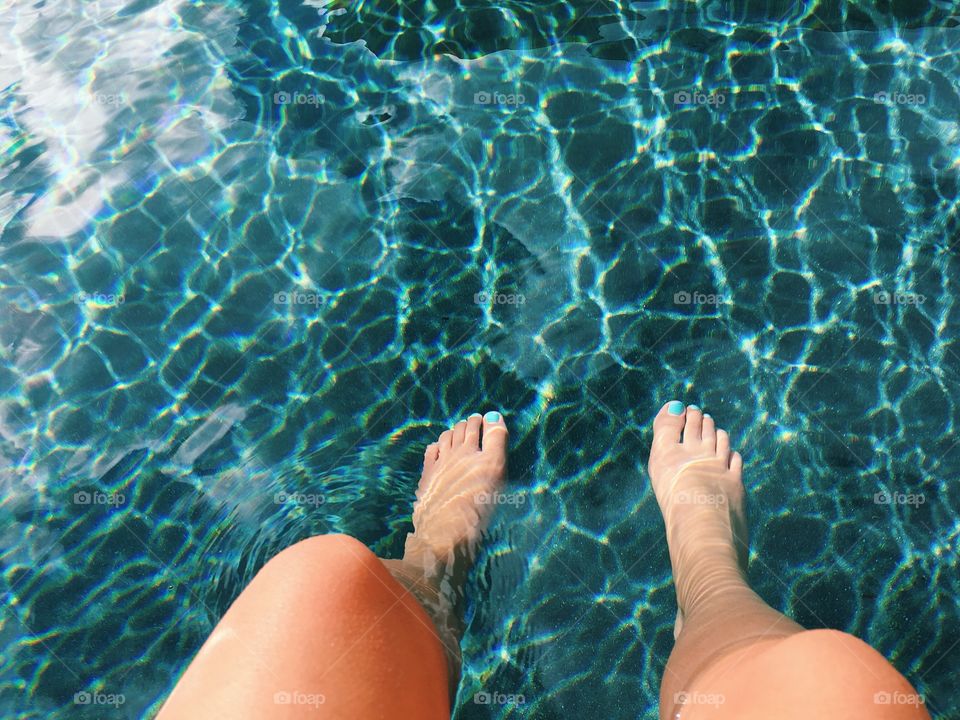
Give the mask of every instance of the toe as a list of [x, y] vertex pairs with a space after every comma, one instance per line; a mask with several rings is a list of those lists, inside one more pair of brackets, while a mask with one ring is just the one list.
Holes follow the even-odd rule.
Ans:
[[461, 420], [460, 422], [456, 423], [452, 429], [453, 436], [452, 437], [452, 447], [459, 447], [463, 445], [467, 426], [467, 421]]
[[701, 437], [703, 444], [711, 450], [715, 450], [717, 438], [715, 424], [712, 416], [703, 413], [702, 424]]
[[684, 405], [679, 401], [674, 400], [663, 405], [653, 421], [654, 442], [663, 442], [675, 444], [680, 442], [681, 433], [684, 427], [685, 422]]
[[503, 417], [499, 412], [494, 411], [490, 411], [483, 417], [482, 426], [482, 452], [505, 453], [508, 433]]
[[724, 429], [719, 429], [715, 432], [717, 437], [716, 444], [716, 451], [718, 456], [727, 459], [729, 458], [730, 446], [729, 435]]
[[451, 450], [452, 446], [453, 430], [445, 430], [438, 438], [437, 442], [439, 454], [441, 457], [447, 452]]
[[466, 427], [464, 440], [464, 444], [474, 449], [479, 450], [480, 444], [480, 436], [482, 424], [482, 415], [478, 413], [474, 413], [467, 418]]
[[431, 471], [438, 458], [438, 443], [432, 443], [426, 446], [424, 457], [423, 472], [426, 475]]
[[683, 433], [683, 440], [684, 444], [691, 443], [700, 443], [702, 435], [703, 416], [701, 410], [695, 405], [689, 405], [686, 410], [686, 421]]
[[739, 474], [742, 470], [742, 458], [739, 452], [734, 451], [730, 456], [730, 469], [735, 472]]

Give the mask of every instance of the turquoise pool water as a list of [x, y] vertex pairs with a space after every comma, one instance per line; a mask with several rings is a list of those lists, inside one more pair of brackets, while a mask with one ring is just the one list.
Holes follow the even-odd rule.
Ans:
[[313, 533], [348, 532], [386, 556], [397, 555], [406, 532], [423, 446], [447, 424], [476, 409], [501, 408], [513, 430], [510, 485], [524, 501], [501, 507], [474, 576], [457, 718], [655, 718], [658, 684], [672, 641], [674, 602], [662, 526], [644, 474], [650, 417], [673, 396], [704, 406], [726, 427], [745, 456], [754, 552], [750, 577], [763, 597], [810, 627], [840, 627], [870, 641], [912, 680], [937, 718], [960, 718], [958, 591], [960, 351], [957, 316], [960, 30], [946, 2], [527, 3], [350, 4], [333, 2], [11, 2], [0, 19], [0, 462], [2, 543], [0, 713], [5, 718], [139, 718], [157, 706], [228, 604], [271, 554]]

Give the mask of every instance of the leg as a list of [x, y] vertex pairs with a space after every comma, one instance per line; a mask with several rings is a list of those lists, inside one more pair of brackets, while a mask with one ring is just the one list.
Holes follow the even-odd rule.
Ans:
[[770, 717], [929, 718], [915, 703], [883, 704], [884, 693], [916, 696], [908, 682], [873, 649], [850, 635], [833, 631], [807, 631], [763, 602], [747, 585], [745, 572], [748, 553], [740, 454], [730, 452], [729, 437], [695, 407], [675, 402], [663, 407], [654, 422], [654, 439], [649, 465], [653, 487], [664, 518], [679, 607], [675, 646], [666, 669], [660, 692], [661, 719], [675, 720], [682, 713], [684, 720]]
[[447, 672], [444, 651], [429, 617], [410, 594], [394, 580], [382, 563], [360, 542], [344, 535], [314, 537], [288, 548], [267, 563], [229, 609], [181, 679], [160, 713], [160, 720], [208, 718], [378, 718], [384, 706], [393, 707], [404, 716], [441, 720], [449, 717]]
[[439, 720], [450, 718], [449, 693], [458, 681], [460, 624], [457, 612], [467, 565], [493, 506], [483, 500], [499, 488], [505, 474], [506, 428], [499, 416], [484, 421], [476, 416], [446, 432], [428, 449], [414, 513], [415, 532], [408, 538], [404, 559], [381, 561], [357, 540], [341, 535], [314, 537], [286, 549], [267, 563], [231, 606], [177, 684], [158, 716], [160, 720], [217, 720], [221, 718], [351, 720], [397, 717]]

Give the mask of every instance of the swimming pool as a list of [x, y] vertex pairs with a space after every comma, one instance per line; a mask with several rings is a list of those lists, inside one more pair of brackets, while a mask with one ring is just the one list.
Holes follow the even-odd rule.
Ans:
[[644, 472], [652, 413], [672, 396], [704, 406], [726, 427], [745, 456], [753, 536], [752, 582], [766, 600], [808, 626], [846, 629], [876, 646], [918, 687], [935, 717], [960, 718], [957, 544], [960, 527], [958, 416], [957, 200], [960, 34], [945, 2], [858, 4], [605, 2], [406, 5], [326, 2], [67, 2], [54, 6], [11, 0], [0, 15], [0, 208], [0, 470], [3, 484], [0, 715], [13, 718], [141, 717], [160, 702], [224, 609], [270, 555], [301, 538], [329, 531], [350, 532], [383, 555], [400, 553], [424, 446], [447, 423], [477, 409], [501, 408], [513, 428], [510, 481], [523, 501], [501, 507], [474, 576], [457, 718], [656, 717], [657, 688], [672, 641], [674, 602], [661, 521]]

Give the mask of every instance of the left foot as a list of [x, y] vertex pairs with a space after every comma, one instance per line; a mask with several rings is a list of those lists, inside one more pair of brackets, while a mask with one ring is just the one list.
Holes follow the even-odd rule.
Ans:
[[494, 507], [494, 500], [505, 478], [507, 429], [499, 413], [491, 412], [485, 417], [475, 414], [441, 434], [437, 441], [426, 448], [423, 471], [413, 512], [414, 533], [408, 537], [404, 560], [415, 560], [429, 570], [448, 567], [461, 556], [473, 557], [476, 544], [488, 523]]
[[463, 629], [461, 602], [466, 575], [473, 562], [477, 543], [488, 524], [505, 477], [507, 432], [502, 416], [492, 412], [483, 417], [476, 413], [441, 434], [437, 441], [426, 448], [423, 470], [413, 511], [414, 532], [407, 537], [403, 559], [383, 561], [396, 579], [413, 593], [433, 620], [447, 652], [452, 690], [456, 688], [460, 666], [459, 644]]

